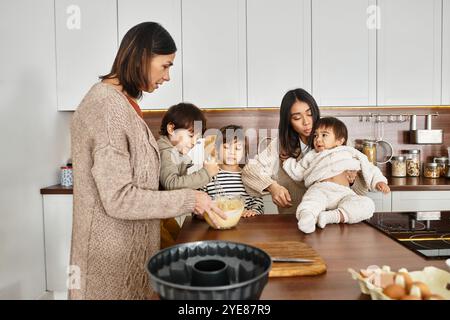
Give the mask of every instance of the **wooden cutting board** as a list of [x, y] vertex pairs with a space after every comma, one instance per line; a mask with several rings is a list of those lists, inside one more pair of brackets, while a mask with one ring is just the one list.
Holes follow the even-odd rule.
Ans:
[[279, 241], [275, 242], [266, 242], [252, 243], [252, 245], [264, 250], [272, 257], [295, 258], [302, 258], [315, 260], [311, 263], [273, 262], [269, 277], [280, 277], [303, 276], [308, 276], [319, 275], [326, 272], [326, 265], [324, 261], [317, 253], [317, 252], [308, 245], [302, 242], [296, 241]]

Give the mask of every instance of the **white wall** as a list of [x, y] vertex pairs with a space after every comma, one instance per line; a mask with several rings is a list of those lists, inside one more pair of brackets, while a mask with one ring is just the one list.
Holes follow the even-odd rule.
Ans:
[[0, 299], [32, 299], [39, 298], [45, 290], [45, 277], [42, 200], [39, 188], [58, 183], [58, 169], [70, 156], [70, 138], [69, 129], [72, 113], [56, 112], [56, 77], [54, 19], [53, 0], [18, 0], [12, 1], [0, 0], [0, 191]]

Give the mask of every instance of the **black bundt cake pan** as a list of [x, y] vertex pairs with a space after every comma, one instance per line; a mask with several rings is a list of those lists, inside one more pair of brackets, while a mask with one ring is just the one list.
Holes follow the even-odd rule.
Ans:
[[184, 243], [161, 250], [148, 260], [147, 267], [152, 287], [159, 295], [161, 299], [178, 300], [254, 300], [259, 298], [268, 280], [268, 276], [272, 262], [270, 256], [263, 250], [246, 244], [227, 241], [212, 240]]

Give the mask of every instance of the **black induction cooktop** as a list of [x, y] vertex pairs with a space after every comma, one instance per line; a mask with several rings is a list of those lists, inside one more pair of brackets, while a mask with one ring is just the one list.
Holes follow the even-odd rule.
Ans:
[[384, 213], [375, 213], [372, 218], [366, 221], [368, 224], [384, 233], [407, 248], [427, 259], [433, 260], [450, 258], [450, 211], [443, 211], [441, 212], [432, 212], [420, 213], [412, 212], [398, 213], [394, 212]]

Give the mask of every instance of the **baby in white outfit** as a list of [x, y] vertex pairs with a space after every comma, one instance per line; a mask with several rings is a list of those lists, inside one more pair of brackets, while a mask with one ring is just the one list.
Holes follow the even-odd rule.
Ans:
[[[299, 229], [306, 233], [314, 232], [316, 223], [321, 228], [330, 223], [356, 223], [369, 218], [373, 215], [375, 208], [373, 201], [365, 195], [368, 191], [376, 190], [388, 193], [390, 189], [387, 184], [387, 180], [376, 166], [369, 162], [366, 156], [355, 148], [346, 146], [348, 136], [347, 129], [344, 123], [336, 118], [326, 117], [318, 120], [315, 126], [314, 139], [314, 149], [306, 154], [303, 158], [298, 161], [294, 158], [287, 159], [283, 164], [283, 168], [290, 177], [296, 181], [304, 180], [308, 189], [304, 195], [301, 202], [296, 211]], [[361, 170], [354, 185], [360, 188], [351, 189], [345, 175], [346, 170]]]

